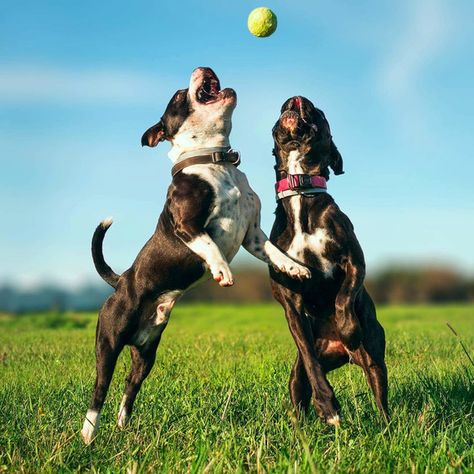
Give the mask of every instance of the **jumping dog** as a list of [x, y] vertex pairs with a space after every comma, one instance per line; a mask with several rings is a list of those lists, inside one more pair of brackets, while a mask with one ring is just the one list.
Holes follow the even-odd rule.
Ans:
[[92, 253], [95, 266], [101, 277], [115, 289], [100, 310], [96, 333], [96, 379], [93, 394], [81, 433], [85, 444], [91, 443], [97, 431], [100, 414], [118, 357], [125, 345], [130, 345], [132, 363], [118, 415], [118, 426], [123, 427], [130, 416], [135, 399], [142, 383], [152, 368], [161, 336], [167, 324], [174, 304], [187, 289], [211, 276], [223, 287], [233, 285], [233, 278], [229, 264], [241, 245], [254, 256], [272, 265], [275, 270], [297, 280], [309, 279], [310, 273], [306, 267], [293, 261], [274, 246], [260, 228], [260, 200], [250, 187], [245, 175], [236, 168], [240, 159], [239, 154], [230, 148], [231, 117], [237, 101], [235, 90], [228, 88], [221, 90], [219, 79], [210, 68], [198, 68], [192, 74], [188, 88], [176, 92], [171, 99], [160, 121], [145, 132], [141, 144], [152, 147], [167, 139], [172, 145], [169, 155], [173, 163], [172, 178], [165, 204], [154, 233], [139, 253], [132, 266], [121, 275], [116, 274], [105, 262], [102, 251], [103, 238], [112, 221], [106, 219], [96, 228], [92, 242]]

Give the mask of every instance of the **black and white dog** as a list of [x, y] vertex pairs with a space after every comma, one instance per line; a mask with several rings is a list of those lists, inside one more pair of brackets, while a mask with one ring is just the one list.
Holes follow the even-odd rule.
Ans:
[[343, 173], [343, 160], [332, 139], [329, 126], [324, 113], [303, 97], [297, 96], [286, 100], [281, 109], [281, 114], [273, 129], [277, 198], [276, 216], [270, 240], [288, 255], [311, 269], [312, 279], [298, 282], [271, 270], [273, 296], [283, 306], [290, 330], [297, 346], [298, 354], [291, 372], [289, 387], [291, 399], [296, 410], [307, 409], [312, 397], [319, 416], [329, 424], [339, 424], [339, 404], [326, 377], [326, 373], [351, 361], [362, 367], [375, 397], [380, 412], [388, 419], [387, 392], [387, 369], [384, 361], [385, 341], [384, 330], [376, 318], [375, 306], [364, 286], [365, 268], [364, 256], [350, 221], [326, 191], [326, 181], [329, 177], [329, 167], [337, 175]]
[[81, 432], [84, 443], [90, 444], [98, 427], [100, 413], [106, 396], [118, 356], [125, 345], [131, 345], [132, 367], [127, 380], [118, 416], [118, 427], [123, 427], [131, 413], [133, 404], [141, 385], [153, 366], [157, 348], [175, 302], [191, 286], [211, 276], [223, 287], [233, 285], [233, 278], [229, 264], [241, 245], [254, 256], [272, 265], [276, 270], [298, 280], [310, 278], [310, 272], [307, 268], [291, 260], [270, 243], [260, 227], [260, 201], [250, 187], [245, 175], [236, 168], [239, 160], [238, 154], [230, 149], [231, 116], [236, 104], [236, 93], [231, 89], [220, 90], [219, 79], [210, 68], [198, 68], [192, 73], [189, 88], [176, 91], [160, 121], [144, 133], [141, 145], [154, 146], [167, 139], [172, 145], [169, 155], [174, 164], [172, 182], [168, 190], [167, 199], [154, 234], [140, 252], [132, 266], [119, 276], [104, 261], [101, 242], [112, 221], [102, 221], [93, 235], [92, 248], [94, 263], [98, 272], [116, 291], [104, 304], [99, 314], [96, 336], [96, 379], [93, 396]]

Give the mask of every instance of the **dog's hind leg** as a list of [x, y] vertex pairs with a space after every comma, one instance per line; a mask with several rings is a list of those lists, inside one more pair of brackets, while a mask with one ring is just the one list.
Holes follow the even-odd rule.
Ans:
[[[369, 344], [364, 341], [363, 345], [361, 346], [352, 354], [354, 362], [363, 369], [370, 387], [374, 395], [378, 409], [386, 421], [389, 421], [388, 399], [388, 384], [387, 369], [384, 361], [375, 355], [379, 350], [374, 348], [373, 345]], [[368, 345], [368, 348], [364, 347]]]
[[[143, 382], [150, 372], [154, 364], [156, 356], [156, 352], [160, 342], [162, 334], [169, 320], [171, 311], [176, 301], [181, 295], [181, 290], [163, 295], [159, 300], [156, 308], [156, 312], [153, 317], [151, 326], [142, 331], [149, 334], [144, 336], [145, 340], [141, 346], [131, 346], [131, 352], [132, 366], [129, 374], [126, 380], [126, 384], [118, 415], [117, 423], [120, 428], [123, 428], [127, 422], [132, 412], [134, 402]], [[142, 336], [138, 334], [138, 340]]]
[[368, 293], [363, 289], [357, 308], [363, 327], [363, 339], [362, 344], [352, 355], [354, 362], [362, 368], [366, 376], [369, 385], [374, 395], [377, 407], [386, 421], [389, 421], [388, 396], [388, 381], [387, 370], [385, 362], [385, 336], [383, 328], [376, 318], [375, 313], [375, 307]]
[[132, 311], [135, 306], [128, 298], [124, 297], [122, 293], [116, 292], [105, 302], [100, 312], [96, 332], [96, 379], [92, 399], [86, 415], [81, 433], [83, 440], [86, 444], [90, 444], [97, 432], [100, 415], [114, 371], [117, 359], [126, 342], [126, 334], [128, 330], [128, 326], [133, 319], [133, 315]]
[[351, 351], [357, 350], [362, 340], [362, 333], [359, 321], [354, 307], [356, 299], [361, 289], [365, 275], [364, 266], [355, 264], [349, 256], [342, 266], [345, 273], [345, 277], [337, 294], [335, 302], [335, 319], [341, 340], [346, 347]]
[[123, 428], [126, 424], [132, 412], [134, 402], [143, 382], [150, 372], [154, 364], [156, 356], [156, 352], [161, 336], [158, 336], [149, 346], [144, 349], [133, 346], [130, 349], [132, 364], [130, 372], [126, 380], [126, 384], [121, 404], [119, 409], [117, 423], [119, 428]]
[[297, 356], [292, 368], [290, 376], [289, 385], [290, 397], [296, 413], [298, 417], [301, 411], [306, 412], [310, 403], [312, 395], [312, 391], [304, 365], [303, 360], [299, 352], [298, 351]]
[[99, 322], [96, 346], [96, 380], [92, 400], [88, 409], [86, 415], [81, 433], [82, 438], [85, 444], [90, 444], [98, 430], [100, 415], [114, 371], [117, 359], [124, 345], [116, 341], [111, 341], [101, 333]]

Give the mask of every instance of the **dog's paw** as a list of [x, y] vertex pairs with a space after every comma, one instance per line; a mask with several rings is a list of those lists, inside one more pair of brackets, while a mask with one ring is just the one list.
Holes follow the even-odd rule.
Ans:
[[233, 277], [232, 273], [229, 267], [225, 262], [222, 262], [218, 265], [216, 265], [210, 268], [214, 280], [219, 283], [220, 287], [228, 287], [234, 285]]
[[125, 406], [126, 397], [124, 395], [124, 397], [121, 404], [117, 418], [117, 425], [119, 429], [124, 429], [129, 419], [129, 415]]
[[329, 417], [325, 420], [327, 424], [337, 427], [339, 427], [341, 423], [341, 420], [339, 415], [337, 414], [334, 415]]
[[83, 441], [86, 445], [90, 445], [93, 441], [98, 429], [100, 415], [97, 411], [89, 409], [87, 412], [81, 432], [81, 436]]
[[94, 436], [94, 435], [93, 431], [91, 431], [83, 429], [82, 431], [81, 429], [81, 437], [85, 445], [88, 446], [92, 443]]
[[120, 412], [117, 419], [117, 425], [119, 429], [124, 429], [128, 422], [129, 417], [128, 416], [126, 413], [127, 412]]
[[280, 271], [285, 273], [292, 278], [299, 280], [311, 279], [311, 274], [310, 270], [306, 267], [295, 262], [291, 260], [289, 260], [282, 263], [278, 268]]

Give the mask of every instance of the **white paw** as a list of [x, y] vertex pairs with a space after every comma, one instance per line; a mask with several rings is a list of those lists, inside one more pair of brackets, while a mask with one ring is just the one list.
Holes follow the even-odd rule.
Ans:
[[291, 277], [295, 279], [302, 280], [311, 278], [311, 274], [310, 270], [306, 267], [295, 262], [290, 260], [284, 262], [279, 266], [279, 270], [285, 273]]
[[213, 278], [217, 282], [218, 282], [221, 287], [226, 287], [231, 286], [234, 284], [232, 272], [226, 262], [221, 262], [217, 265], [215, 265], [210, 268]]
[[90, 445], [94, 438], [98, 428], [99, 418], [99, 412], [92, 410], [88, 410], [84, 422], [83, 427], [81, 431], [81, 436], [83, 441], [86, 445]]
[[117, 421], [117, 424], [120, 429], [123, 429], [127, 423], [129, 418], [129, 416], [125, 407], [126, 399], [126, 395], [124, 395], [119, 409]]
[[84, 444], [89, 445], [91, 444], [95, 434], [95, 432], [93, 429], [83, 428], [81, 431], [81, 436], [84, 443]]
[[336, 426], [340, 426], [340, 419], [339, 415], [335, 415], [327, 419], [327, 423], [330, 425]]
[[118, 413], [117, 426], [121, 429], [123, 429], [126, 425], [129, 419], [128, 415], [125, 409], [123, 409]]

